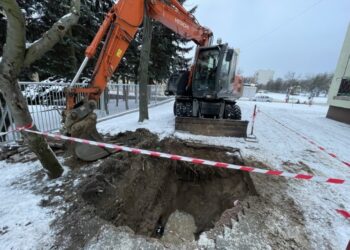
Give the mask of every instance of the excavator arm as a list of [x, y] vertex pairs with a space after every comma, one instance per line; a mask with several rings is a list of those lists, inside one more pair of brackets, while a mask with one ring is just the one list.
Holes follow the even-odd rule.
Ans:
[[[210, 30], [198, 24], [194, 16], [184, 9], [178, 1], [174, 0], [119, 0], [111, 9], [108, 13], [104, 21], [92, 42], [85, 52], [86, 57], [69, 87], [66, 92], [67, 107], [63, 117], [65, 134], [66, 133], [75, 137], [100, 141], [102, 140], [96, 129], [96, 123], [97, 117], [93, 112], [96, 107], [100, 96], [103, 92], [113, 74], [117, 69], [119, 64], [142, 22], [145, 14], [164, 25], [178, 34], [185, 38], [193, 41], [200, 46], [205, 46], [210, 44], [213, 36]], [[74, 87], [89, 59], [95, 56], [98, 47], [105, 37], [104, 44], [95, 67], [90, 84], [87, 88], [78, 87]], [[90, 161], [98, 159], [112, 153], [96, 147], [81, 144], [76, 146], [75, 153], [80, 159]], [[86, 97], [82, 102], [76, 103], [76, 96], [83, 93]]]

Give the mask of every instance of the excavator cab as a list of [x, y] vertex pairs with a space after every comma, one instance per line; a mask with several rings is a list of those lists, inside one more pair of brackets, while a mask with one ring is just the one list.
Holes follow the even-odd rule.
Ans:
[[[183, 117], [196, 117], [217, 118], [241, 120], [239, 107], [235, 106], [236, 111], [231, 114], [228, 107], [236, 105], [235, 101], [241, 96], [240, 92], [235, 91], [234, 86], [237, 58], [237, 54], [234, 49], [229, 48], [228, 44], [220, 44], [215, 46], [203, 47], [199, 47], [197, 51], [192, 74], [187, 74], [183, 73], [177, 81], [178, 89], [174, 108], [176, 116]], [[192, 79], [184, 78], [185, 76], [189, 77], [191, 75]]]
[[194, 98], [210, 99], [225, 98], [233, 99], [234, 98], [239, 98], [239, 96], [233, 96], [233, 85], [232, 83], [235, 76], [237, 57], [237, 53], [233, 49], [229, 48], [227, 44], [219, 45], [207, 47], [200, 47], [198, 50], [194, 71], [192, 75], [192, 92]]
[[[241, 121], [241, 112], [240, 107], [236, 104], [236, 100], [242, 96], [242, 88], [237, 85], [236, 67], [237, 63], [238, 53], [226, 44], [217, 44], [219, 45], [198, 48], [191, 74], [187, 74], [191, 79], [178, 80], [178, 89], [187, 91], [178, 91], [176, 97], [174, 105], [174, 113], [176, 117], [176, 122], [175, 127], [177, 130], [188, 131], [192, 133], [199, 134], [219, 136], [224, 136], [247, 137], [246, 133], [248, 121]], [[185, 81], [189, 83], [183, 88]]]

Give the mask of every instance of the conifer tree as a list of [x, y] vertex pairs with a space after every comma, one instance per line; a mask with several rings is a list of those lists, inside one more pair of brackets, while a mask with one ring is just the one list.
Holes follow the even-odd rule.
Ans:
[[[74, 26], [60, 42], [41, 59], [32, 64], [29, 68], [23, 70], [19, 80], [28, 80], [32, 73], [38, 72], [41, 80], [52, 77], [72, 79], [84, 57], [84, 52], [86, 48], [91, 42], [104, 19], [105, 15], [115, 2], [112, 0], [83, 0], [81, 3], [81, 17], [78, 24]], [[153, 32], [150, 65], [150, 83], [166, 81], [172, 73], [181, 69], [188, 67], [190, 59], [186, 58], [185, 54], [193, 48], [185, 46], [187, 42], [178, 35], [161, 24], [153, 22], [155, 32]], [[19, 0], [17, 2], [25, 15], [27, 36], [27, 44], [29, 45], [41, 37], [46, 30], [60, 17], [69, 11], [70, 5], [70, 0]], [[116, 72], [114, 78], [126, 78], [132, 82], [137, 82], [140, 56], [140, 47], [142, 39], [142, 27], [140, 27], [138, 33], [132, 42]], [[90, 77], [98, 57], [98, 51], [96, 56], [88, 65], [82, 76], [86, 77]], [[0, 26], [1, 30], [6, 30], [6, 21], [4, 15], [0, 11]], [[0, 33], [0, 44], [4, 44], [5, 40], [5, 33]], [[2, 53], [2, 47], [0, 47], [0, 56]]]

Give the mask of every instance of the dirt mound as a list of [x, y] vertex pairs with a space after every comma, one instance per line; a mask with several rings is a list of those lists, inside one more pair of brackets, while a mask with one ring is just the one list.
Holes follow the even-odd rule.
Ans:
[[[64, 212], [61, 217], [54, 222], [55, 228], [58, 232], [54, 249], [94, 249], [99, 248], [118, 249], [122, 246], [127, 249], [141, 248], [148, 249], [195, 249], [249, 249], [253, 248], [276, 249], [310, 249], [309, 240], [305, 231], [303, 215], [286, 190], [287, 180], [279, 177], [249, 174], [244, 172], [201, 166], [174, 161], [124, 153], [119, 153], [97, 162], [81, 165], [73, 162], [72, 170], [64, 178], [63, 190], [58, 194], [64, 201], [61, 208]], [[106, 140], [112, 143], [194, 157], [251, 166], [267, 166], [253, 159], [242, 159], [237, 149], [233, 148], [212, 146], [169, 138], [159, 141], [157, 136], [144, 129], [140, 129], [135, 132], [126, 132], [113, 137], [107, 135]], [[50, 194], [45, 206], [57, 206], [57, 194]], [[178, 228], [187, 232], [179, 232]]]
[[[129, 226], [135, 233], [153, 237], [161, 237], [170, 214], [177, 210], [183, 211], [193, 216], [197, 227], [196, 236], [213, 227], [224, 211], [232, 207], [235, 200], [242, 200], [249, 195], [256, 193], [249, 176], [242, 172], [211, 168], [202, 166], [195, 166], [191, 164], [163, 159], [158, 159], [141, 156], [136, 156], [122, 153], [108, 159], [101, 164], [97, 174], [89, 179], [82, 189], [81, 195], [86, 202], [94, 207], [97, 215], [117, 226]], [[238, 164], [242, 163], [235, 154], [236, 149], [228, 148], [219, 148], [176, 140], [170, 138], [160, 141], [155, 136], [144, 130], [139, 130], [135, 133], [124, 133], [112, 139], [116, 142], [128, 142], [128, 145], [185, 155]]]

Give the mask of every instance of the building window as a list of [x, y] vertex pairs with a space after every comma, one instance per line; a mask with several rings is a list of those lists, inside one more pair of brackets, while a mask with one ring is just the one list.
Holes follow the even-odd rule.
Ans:
[[345, 78], [343, 79], [342, 79], [339, 90], [337, 96], [343, 96], [350, 97], [350, 78]]

